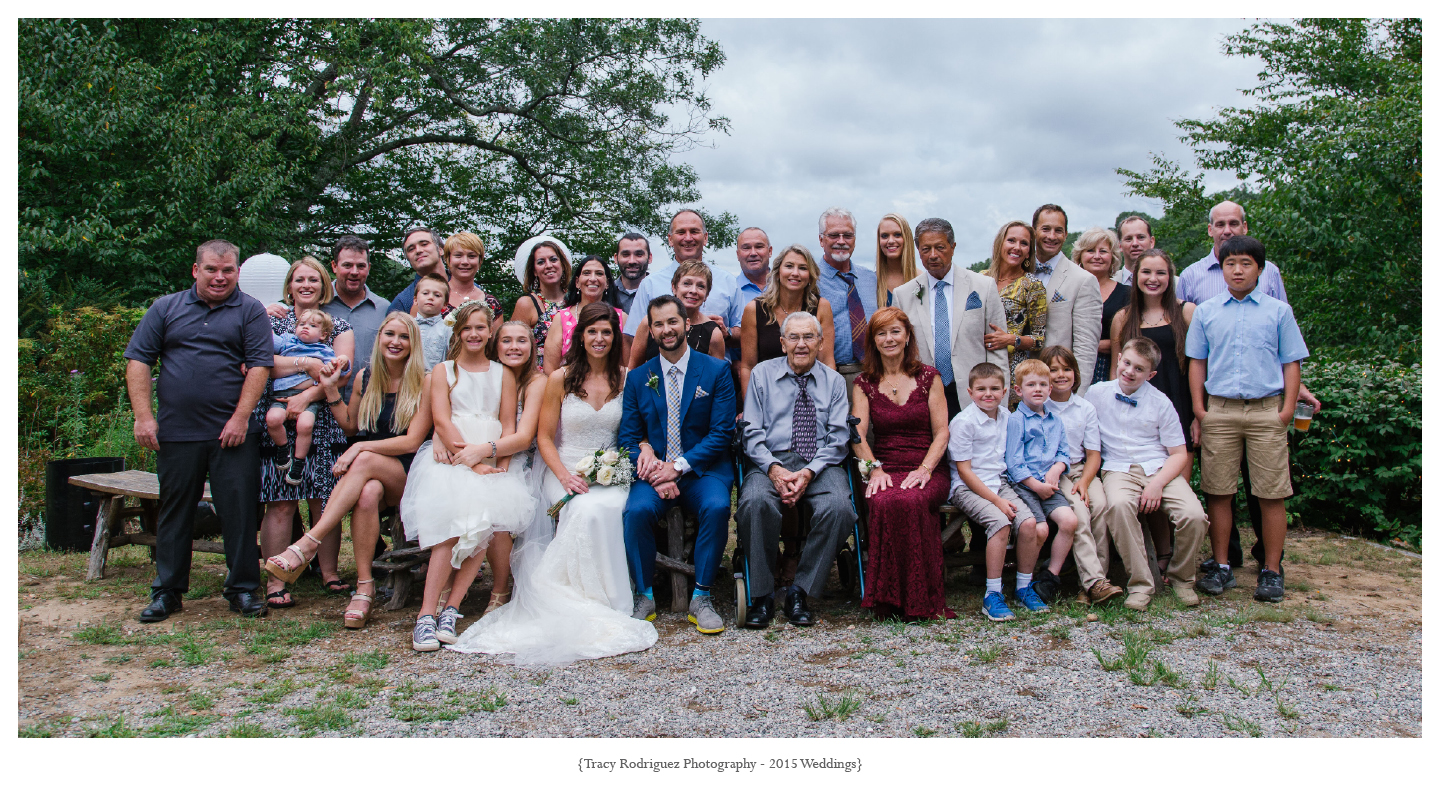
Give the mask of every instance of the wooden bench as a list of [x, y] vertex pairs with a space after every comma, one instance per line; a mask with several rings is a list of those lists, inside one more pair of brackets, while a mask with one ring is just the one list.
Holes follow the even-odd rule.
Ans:
[[[103, 579], [109, 549], [132, 544], [155, 547], [157, 539], [159, 488], [157, 475], [145, 471], [127, 470], [119, 472], [77, 475], [69, 478], [69, 484], [97, 493], [100, 497], [99, 513], [89, 558], [86, 581]], [[223, 543], [207, 540], [193, 540], [193, 551], [224, 554]], [[138, 518], [141, 531], [127, 533], [124, 526], [132, 518]], [[138, 506], [125, 506], [127, 496], [139, 499]], [[205, 501], [211, 500], [208, 481], [201, 498]]]

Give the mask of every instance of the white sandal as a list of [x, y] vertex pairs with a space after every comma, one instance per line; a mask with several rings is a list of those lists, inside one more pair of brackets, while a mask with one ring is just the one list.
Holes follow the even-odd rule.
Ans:
[[[375, 595], [358, 593], [359, 586], [374, 583], [374, 579], [361, 580], [356, 583], [357, 591], [351, 597], [350, 604], [344, 613], [344, 627], [352, 629], [358, 629], [366, 627]], [[363, 609], [354, 606], [357, 601], [364, 603]]]

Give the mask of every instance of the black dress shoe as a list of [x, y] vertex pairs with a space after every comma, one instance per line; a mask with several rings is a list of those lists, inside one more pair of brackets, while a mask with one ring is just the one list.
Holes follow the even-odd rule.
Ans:
[[139, 617], [139, 621], [145, 623], [151, 623], [163, 621], [173, 614], [182, 610], [182, 601], [178, 595], [169, 591], [161, 591], [154, 595], [151, 603], [142, 612]]
[[766, 596], [758, 599], [748, 609], [744, 627], [752, 629], [764, 629], [770, 625], [773, 617], [773, 596]]
[[1054, 603], [1057, 597], [1061, 582], [1058, 576], [1051, 572], [1047, 566], [1038, 566], [1034, 573], [1032, 581], [1032, 588], [1042, 601], [1048, 605]]
[[233, 595], [226, 595], [231, 611], [239, 613], [243, 616], [265, 616], [268, 610], [266, 600], [254, 592], [240, 592]]
[[813, 617], [807, 606], [807, 595], [802, 589], [792, 588], [785, 601], [785, 610], [787, 619], [794, 625], [800, 627], [813, 626]]

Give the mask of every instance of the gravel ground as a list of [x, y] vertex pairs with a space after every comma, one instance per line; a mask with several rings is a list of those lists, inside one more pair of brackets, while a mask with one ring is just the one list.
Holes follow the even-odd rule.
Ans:
[[[659, 643], [648, 652], [549, 669], [510, 667], [482, 657], [446, 652], [422, 655], [408, 648], [414, 609], [386, 615], [359, 634], [336, 630], [341, 601], [302, 595], [302, 607], [255, 624], [228, 619], [217, 596], [199, 600], [158, 630], [133, 621], [143, 602], [108, 602], [108, 612], [81, 628], [45, 599], [22, 609], [20, 735], [64, 735], [673, 736], [843, 737], [849, 736], [1421, 736], [1421, 642], [1419, 561], [1380, 552], [1331, 550], [1359, 544], [1322, 537], [1294, 541], [1287, 563], [1291, 594], [1279, 608], [1252, 603], [1253, 565], [1242, 572], [1240, 587], [1193, 610], [1183, 610], [1167, 592], [1146, 615], [1115, 607], [1085, 608], [1066, 596], [1052, 613], [993, 625], [978, 615], [979, 592], [956, 577], [949, 587], [958, 620], [917, 624], [875, 622], [842, 597], [814, 601], [821, 624], [806, 630], [779, 624], [764, 632], [731, 628], [719, 636], [700, 636], [679, 615], [661, 614]], [[34, 662], [25, 659], [35, 648], [60, 651], [53, 665]], [[70, 600], [93, 615], [102, 602]]]

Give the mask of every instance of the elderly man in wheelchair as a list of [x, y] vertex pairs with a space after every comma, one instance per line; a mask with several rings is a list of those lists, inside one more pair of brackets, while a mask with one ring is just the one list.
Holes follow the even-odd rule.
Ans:
[[809, 626], [815, 622], [808, 606], [808, 596], [822, 590], [839, 548], [857, 521], [845, 464], [850, 436], [849, 405], [843, 375], [817, 361], [822, 339], [820, 322], [810, 313], [799, 311], [788, 314], [781, 328], [781, 345], [786, 357], [763, 361], [754, 368], [745, 399], [743, 441], [748, 461], [738, 500], [737, 531], [747, 561], [750, 604], [744, 626], [760, 630], [768, 626], [774, 614], [775, 580], [782, 521], [782, 507], [804, 504], [810, 512], [810, 532], [805, 539], [792, 585], [783, 594], [784, 615], [795, 626]]

